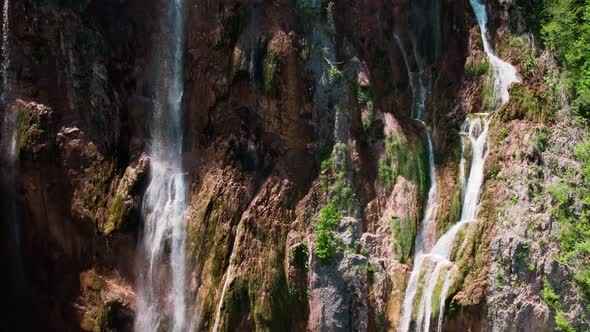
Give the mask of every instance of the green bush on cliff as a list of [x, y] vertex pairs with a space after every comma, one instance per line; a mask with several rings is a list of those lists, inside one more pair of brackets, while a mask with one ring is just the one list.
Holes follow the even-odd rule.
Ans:
[[574, 155], [580, 166], [580, 172], [577, 178], [572, 170], [566, 172], [567, 181], [560, 184], [549, 187], [548, 192], [553, 198], [552, 216], [560, 222], [560, 232], [558, 238], [561, 251], [558, 259], [564, 264], [571, 268], [574, 273], [574, 278], [586, 296], [590, 298], [590, 187], [584, 184], [590, 183], [590, 143], [586, 135], [586, 142], [576, 145]]
[[395, 240], [394, 246], [394, 250], [400, 261], [400, 262], [405, 264], [410, 256], [415, 234], [415, 227], [413, 222], [409, 215], [407, 215], [403, 220], [395, 217], [391, 218], [389, 225], [392, 233], [392, 236]]
[[470, 79], [484, 75], [488, 72], [490, 64], [487, 58], [482, 59], [484, 60], [478, 61], [470, 61], [466, 63], [465, 70], [465, 79], [469, 80]]
[[541, 11], [546, 17], [539, 17], [543, 22], [541, 29], [541, 34], [548, 48], [555, 51], [566, 73], [568, 85], [575, 99], [575, 104], [581, 115], [590, 116], [590, 2], [577, 0], [545, 0]]
[[16, 154], [18, 159], [22, 151], [28, 154], [31, 154], [34, 159], [36, 154], [35, 145], [36, 141], [41, 138], [42, 131], [40, 131], [41, 123], [41, 119], [39, 113], [38, 113], [20, 105], [15, 105], [16, 119]]
[[552, 308], [558, 308], [559, 304], [559, 297], [549, 284], [545, 278], [543, 281], [544, 287], [541, 292], [541, 296], [548, 306]]
[[387, 136], [384, 155], [378, 171], [380, 181], [386, 186], [393, 186], [399, 174], [408, 180], [413, 182], [417, 185], [423, 199], [426, 197], [429, 185], [428, 170], [428, 154], [421, 141], [417, 141], [412, 151], [407, 142], [397, 140], [391, 136]]
[[555, 119], [555, 108], [554, 101], [549, 93], [532, 90], [529, 90], [525, 85], [518, 84], [510, 88], [510, 100], [501, 110], [501, 119], [505, 122], [515, 119], [526, 119], [537, 122], [549, 122]]
[[268, 47], [266, 56], [264, 59], [263, 71], [264, 83], [263, 81], [264, 89], [265, 93], [270, 94], [274, 91], [276, 82], [276, 78], [279, 66], [279, 58], [278, 54], [274, 51]]
[[568, 321], [564, 315], [561, 311], [558, 311], [555, 317], [556, 329], [557, 331], [568, 332], [576, 332], [576, 329], [575, 329], [570, 325]]
[[316, 255], [323, 261], [326, 261], [332, 258], [336, 253], [337, 246], [336, 243], [336, 237], [334, 233], [337, 229], [339, 222], [341, 218], [341, 214], [334, 205], [333, 203], [330, 203], [321, 209], [315, 226], [316, 233], [315, 250]]

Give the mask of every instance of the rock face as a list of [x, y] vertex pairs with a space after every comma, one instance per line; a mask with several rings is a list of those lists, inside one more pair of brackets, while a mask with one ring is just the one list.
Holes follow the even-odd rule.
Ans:
[[[462, 196], [458, 179], [461, 150], [460, 125], [468, 114], [484, 111], [489, 100], [489, 73], [472, 67], [484, 61], [479, 34], [467, 1], [442, 0], [274, 1], [209, 0], [187, 2], [183, 167], [190, 182], [187, 217], [188, 296], [194, 330], [213, 330], [218, 309], [221, 330], [366, 331], [397, 330], [406, 286], [413, 262], [413, 247], [428, 192], [428, 154], [423, 126], [414, 120], [419, 77], [425, 77], [425, 121], [432, 130], [438, 191], [437, 231], [441, 234], [459, 219]], [[18, 330], [23, 321], [36, 321], [30, 330], [128, 331], [133, 329], [136, 281], [136, 249], [142, 228], [141, 204], [149, 169], [147, 120], [153, 110], [156, 85], [150, 71], [159, 27], [152, 22], [162, 13], [163, 0], [51, 1], [20, 0], [12, 3], [11, 37], [15, 89], [3, 111], [17, 113], [17, 154], [16, 201], [23, 232], [19, 235], [28, 310], [18, 309], [7, 330]], [[530, 146], [543, 125], [521, 113], [523, 98], [516, 97], [493, 118], [482, 204], [475, 229], [461, 259], [461, 282], [447, 300], [444, 330], [553, 331], [558, 309], [571, 322], [584, 316], [578, 327], [587, 328], [588, 310], [569, 270], [550, 255], [560, 249], [553, 238], [560, 226], [548, 211], [552, 199], [545, 193], [556, 172], [547, 160], [556, 157], [559, 165], [568, 163], [572, 153], [566, 145], [584, 140], [578, 125], [567, 125], [567, 106], [551, 121], [553, 151], [538, 151]], [[556, 69], [548, 54], [541, 55], [522, 32], [518, 9], [506, 0], [489, 4], [498, 55], [516, 65], [527, 80], [513, 90], [549, 91], [543, 77], [557, 77]], [[563, 299], [560, 309], [546, 303], [540, 295], [547, 284]], [[523, 50], [535, 53], [535, 67], [531, 70], [518, 53]], [[508, 47], [515, 37], [528, 42]]]

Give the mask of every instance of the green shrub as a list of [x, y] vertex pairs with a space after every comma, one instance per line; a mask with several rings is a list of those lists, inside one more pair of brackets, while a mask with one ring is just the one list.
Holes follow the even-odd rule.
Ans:
[[421, 141], [417, 141], [414, 147], [414, 151], [411, 150], [407, 142], [397, 140], [391, 136], [387, 136], [386, 141], [385, 150], [383, 160], [379, 167], [379, 177], [382, 183], [387, 186], [394, 185], [398, 175], [402, 176], [408, 180], [416, 183], [422, 196], [425, 197], [427, 194], [429, 184], [428, 169], [428, 153]]
[[510, 101], [501, 109], [501, 117], [502, 121], [508, 121], [514, 119], [526, 119], [538, 122], [548, 122], [553, 120], [555, 115], [555, 107], [551, 98], [551, 96], [546, 93], [540, 93], [536, 91], [529, 91], [524, 85], [515, 85], [510, 90]]
[[409, 257], [410, 256], [416, 230], [412, 221], [409, 215], [405, 215], [407, 216], [402, 220], [398, 218], [394, 217], [390, 220], [390, 228], [394, 241], [394, 250], [399, 259], [401, 263], [406, 263]]
[[332, 203], [330, 203], [320, 210], [318, 218], [315, 225], [316, 234], [315, 249], [316, 254], [322, 261], [326, 261], [332, 258], [336, 253], [336, 238], [334, 233], [337, 229], [341, 217], [340, 213]]
[[548, 139], [549, 141], [548, 132], [548, 128], [544, 126], [542, 126], [535, 136], [533, 144], [533, 148], [537, 153], [541, 153], [545, 151], [548, 145]]
[[35, 158], [37, 152], [38, 152], [35, 146], [38, 140], [42, 138], [43, 132], [41, 129], [41, 119], [40, 114], [21, 105], [15, 105], [16, 119], [16, 154], [18, 159], [22, 152], [30, 154]]
[[379, 178], [382, 183], [387, 186], [389, 186], [395, 183], [395, 180], [397, 171], [393, 168], [390, 166], [383, 163], [379, 166], [378, 174], [379, 172]]
[[574, 332], [576, 331], [569, 323], [562, 312], [558, 311], [555, 317], [556, 329], [557, 331], [570, 332]]
[[275, 91], [276, 77], [278, 72], [279, 66], [279, 58], [278, 54], [269, 48], [267, 51], [266, 57], [264, 58], [263, 73], [264, 83], [263, 81], [264, 87], [264, 91], [269, 94]]
[[580, 166], [581, 181], [578, 179], [561, 183], [548, 188], [548, 192], [553, 199], [552, 217], [560, 221], [560, 227], [558, 239], [561, 250], [559, 260], [573, 270], [574, 278], [586, 296], [590, 298], [590, 189], [587, 185], [590, 181], [590, 143], [586, 135], [586, 142], [575, 145], [574, 155]]
[[477, 61], [470, 61], [466, 63], [465, 70], [465, 79], [469, 80], [470, 79], [484, 75], [488, 72], [490, 65], [490, 64], [487, 58]]
[[552, 308], [558, 308], [559, 306], [559, 297], [551, 287], [547, 281], [548, 280], [544, 280], [544, 288], [542, 289], [541, 296], [548, 306]]
[[567, 82], [579, 108], [581, 115], [588, 115], [586, 106], [590, 100], [590, 2], [577, 0], [562, 0], [558, 1], [544, 1], [542, 12], [545, 16], [539, 18], [542, 22], [541, 33], [544, 41], [549, 48], [557, 53], [560, 63], [565, 69]]

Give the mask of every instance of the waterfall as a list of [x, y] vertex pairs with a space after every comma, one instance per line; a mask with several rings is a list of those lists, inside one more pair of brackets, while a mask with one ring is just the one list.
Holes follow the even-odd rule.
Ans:
[[[432, 316], [433, 301], [436, 289], [440, 289], [438, 310], [437, 331], [442, 331], [444, 305], [449, 292], [459, 273], [457, 265], [450, 259], [460, 232], [474, 223], [477, 215], [482, 188], [484, 173], [484, 166], [487, 153], [487, 143], [489, 124], [489, 113], [478, 113], [468, 117], [462, 127], [462, 136], [467, 138], [471, 144], [462, 144], [462, 159], [460, 165], [463, 189], [463, 201], [460, 220], [441, 236], [430, 251], [416, 247], [415, 261], [404, 299], [399, 330], [403, 332], [410, 330], [411, 323], [415, 322], [415, 330], [429, 332]], [[477, 0], [470, 0], [473, 9], [480, 27], [485, 52], [492, 66], [494, 82], [495, 109], [499, 108], [507, 102], [509, 98], [508, 87], [520, 80], [514, 67], [498, 58], [492, 51], [486, 32], [487, 17], [485, 5]], [[471, 149], [471, 163], [467, 180], [462, 180], [466, 173], [465, 167], [467, 162], [464, 157], [467, 149]], [[459, 247], [459, 253], [463, 251], [467, 243], [467, 235]], [[420, 244], [423, 234], [419, 234], [415, 243]], [[417, 311], [413, 317], [415, 306]]]
[[487, 34], [487, 15], [485, 3], [481, 2], [483, 0], [470, 0], [470, 3], [474, 11], [480, 29], [484, 50], [492, 66], [494, 81], [494, 94], [499, 104], [498, 107], [504, 104], [508, 101], [509, 97], [508, 87], [512, 84], [520, 81], [516, 70], [513, 66], [497, 57], [494, 53], [490, 45]]
[[162, 45], [158, 48], [160, 53], [156, 63], [156, 73], [158, 84], [155, 96], [155, 109], [151, 126], [150, 169], [150, 182], [143, 199], [142, 212], [144, 223], [140, 253], [144, 264], [138, 285], [138, 317], [135, 326], [136, 331], [155, 331], [162, 330], [182, 331], [186, 330], [187, 313], [186, 294], [186, 231], [185, 220], [187, 191], [185, 177], [182, 167], [182, 112], [184, 53], [184, 0], [169, 1], [168, 15], [162, 26], [165, 32], [160, 41]]
[[10, 59], [10, 45], [9, 41], [10, 25], [10, 19], [9, 15], [10, 11], [10, 0], [5, 0], [3, 5], [3, 9], [2, 16], [3, 14], [2, 27], [2, 47], [1, 52], [2, 60], [1, 64], [2, 84], [2, 101], [3, 103], [9, 88], [9, 75]]
[[12, 168], [15, 161], [16, 153], [16, 115], [8, 105], [7, 99], [11, 89], [10, 71], [11, 61], [10, 54], [11, 50], [9, 37], [10, 33], [10, 0], [5, 0], [3, 5], [2, 18], [2, 27], [1, 58], [0, 69], [1, 81], [0, 104], [4, 109], [4, 117], [2, 123], [2, 135], [0, 138], [1, 159], [4, 160], [4, 166]]

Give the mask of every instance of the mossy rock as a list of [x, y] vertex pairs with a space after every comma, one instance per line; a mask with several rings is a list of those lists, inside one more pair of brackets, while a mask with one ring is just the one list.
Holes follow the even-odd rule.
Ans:
[[99, 225], [99, 229], [103, 234], [108, 236], [114, 231], [118, 229], [123, 225], [125, 220], [129, 213], [130, 207], [126, 204], [121, 196], [117, 195], [111, 200], [110, 205], [108, 209], [108, 215], [105, 223]]
[[409, 217], [411, 216], [407, 215], [402, 219], [394, 217], [390, 220], [389, 226], [392, 233], [392, 237], [394, 240], [394, 250], [397, 257], [399, 258], [400, 262], [405, 264], [410, 256], [413, 245], [414, 239], [416, 233], [416, 229], [414, 221]]
[[16, 113], [16, 157], [20, 158], [25, 156], [29, 156], [35, 159], [36, 155], [39, 151], [38, 143], [43, 138], [44, 132], [41, 128], [41, 117], [39, 113], [32, 109], [20, 104], [14, 105], [14, 110]]

